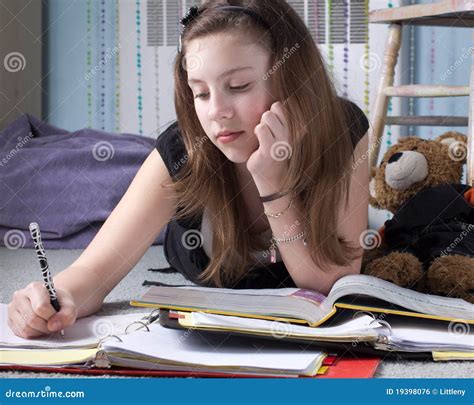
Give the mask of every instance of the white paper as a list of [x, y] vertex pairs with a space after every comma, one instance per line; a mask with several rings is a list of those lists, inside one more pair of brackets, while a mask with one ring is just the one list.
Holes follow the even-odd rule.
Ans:
[[343, 324], [330, 327], [311, 327], [282, 322], [248, 318], [205, 313], [199, 312], [193, 312], [191, 315], [195, 326], [203, 325], [224, 327], [235, 330], [254, 330], [271, 332], [275, 337], [293, 335], [301, 335], [311, 337], [321, 337], [336, 336], [340, 337], [357, 335], [361, 337], [364, 336], [378, 336], [376, 329], [381, 325], [377, 322], [373, 322], [374, 320], [370, 315], [363, 315], [350, 320]]
[[25, 339], [15, 335], [8, 325], [8, 304], [1, 303], [1, 325], [0, 348], [80, 348], [95, 347], [101, 338], [111, 334], [120, 334], [124, 333], [126, 326], [135, 321], [136, 321], [149, 314], [149, 312], [106, 316], [91, 316], [79, 319], [72, 325], [64, 329], [64, 338], [57, 332], [49, 335], [31, 339]]
[[435, 326], [431, 327], [423, 326], [415, 327], [417, 326], [405, 327], [392, 325], [391, 332], [386, 329], [384, 334], [389, 337], [389, 343], [406, 350], [418, 348], [427, 349], [446, 349], [462, 351], [474, 351], [474, 334], [470, 331], [471, 325], [464, 323], [458, 323], [452, 322], [442, 326]]
[[154, 323], [150, 328], [150, 332], [140, 331], [120, 337], [122, 342], [117, 341], [111, 338], [102, 343], [102, 348], [108, 352], [134, 352], [151, 358], [188, 364], [225, 367], [249, 367], [285, 370], [303, 373], [313, 371], [318, 361], [322, 361], [324, 353], [303, 345], [276, 344], [270, 341], [262, 341], [256, 342], [252, 339], [229, 337], [225, 335], [202, 333], [196, 330], [179, 330], [169, 329]]

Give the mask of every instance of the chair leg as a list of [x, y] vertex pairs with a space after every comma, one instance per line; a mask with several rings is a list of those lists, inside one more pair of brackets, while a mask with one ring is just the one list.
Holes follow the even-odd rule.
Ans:
[[[469, 109], [469, 123], [468, 134], [467, 157], [467, 184], [472, 186], [474, 178], [474, 155], [473, 157], [474, 149], [474, 53], [471, 47], [471, 69], [470, 86]], [[474, 47], [474, 31], [472, 34], [472, 42]]]
[[381, 68], [381, 75], [379, 80], [379, 84], [377, 89], [375, 103], [372, 116], [372, 124], [369, 130], [369, 140], [370, 146], [369, 150], [370, 158], [370, 167], [376, 167], [383, 134], [388, 107], [389, 97], [385, 95], [385, 88], [393, 85], [395, 69], [401, 44], [402, 28], [402, 24], [390, 24], [387, 36], [384, 55]]

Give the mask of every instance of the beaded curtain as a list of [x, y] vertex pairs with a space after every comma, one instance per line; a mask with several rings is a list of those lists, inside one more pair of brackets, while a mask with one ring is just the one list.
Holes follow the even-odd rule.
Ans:
[[[69, 129], [88, 127], [115, 132], [129, 132], [154, 137], [174, 118], [172, 68], [176, 47], [179, 20], [189, 7], [200, 1], [170, 0], [84, 0], [69, 3], [58, 0], [50, 0], [47, 12], [49, 29], [46, 48], [47, 72], [46, 80], [45, 118], [55, 125]], [[306, 22], [324, 56], [337, 84], [340, 94], [355, 101], [369, 116], [380, 68], [384, 43], [385, 25], [368, 25], [368, 13], [370, 9], [399, 6], [399, 2], [383, 0], [288, 0]], [[408, 83], [429, 81], [448, 84], [463, 84], [468, 77], [467, 63], [456, 65], [456, 69], [450, 69], [454, 60], [460, 59], [470, 43], [457, 33], [449, 33], [443, 28], [416, 27], [408, 32], [409, 44]], [[462, 101], [409, 99], [407, 109], [410, 114], [436, 114], [441, 106], [447, 114], [461, 115], [465, 113]], [[398, 128], [386, 126], [382, 151], [396, 140]], [[409, 133], [430, 137], [445, 129], [410, 127]], [[393, 99], [389, 106], [389, 114], [398, 115], [402, 101]], [[357, 7], [362, 8], [361, 20], [353, 17]], [[357, 32], [365, 37], [356, 44], [353, 37]], [[417, 43], [429, 45], [416, 47]]]
[[[46, 16], [50, 27], [48, 34], [46, 65], [48, 72], [46, 83], [45, 118], [55, 125], [72, 130], [87, 127], [114, 132], [128, 132], [154, 137], [174, 118], [172, 66], [176, 51], [179, 20], [191, 5], [198, 4], [199, 0], [83, 0], [69, 3], [59, 0], [49, 0]], [[370, 0], [288, 0], [305, 21], [328, 63], [328, 67], [337, 81], [340, 94], [353, 100], [369, 114], [380, 57], [374, 59], [373, 39], [366, 27]], [[354, 13], [362, 10], [362, 19], [357, 20], [353, 17]], [[364, 36], [355, 42], [353, 37], [358, 34]], [[364, 77], [363, 83], [358, 83], [357, 77]]]

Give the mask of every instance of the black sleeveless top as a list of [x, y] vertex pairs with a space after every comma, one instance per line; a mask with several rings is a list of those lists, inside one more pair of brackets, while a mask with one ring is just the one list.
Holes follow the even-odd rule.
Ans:
[[[165, 235], [164, 248], [165, 256], [171, 267], [182, 274], [193, 283], [204, 285], [197, 280], [199, 275], [207, 266], [210, 261], [200, 242], [194, 249], [189, 243], [185, 248], [182, 239], [194, 231], [199, 231], [202, 223], [202, 214], [197, 217], [182, 219], [172, 219], [168, 224]], [[227, 288], [273, 288], [296, 287], [283, 262], [261, 264], [249, 268], [245, 277]], [[176, 180], [180, 170], [186, 162], [188, 157], [182, 137], [176, 120], [164, 131], [158, 137], [155, 146], [162, 158], [172, 179]], [[370, 127], [365, 115], [358, 106], [349, 100], [343, 99], [343, 104], [347, 109], [350, 125], [350, 136], [354, 148]], [[213, 286], [211, 283], [205, 286]]]

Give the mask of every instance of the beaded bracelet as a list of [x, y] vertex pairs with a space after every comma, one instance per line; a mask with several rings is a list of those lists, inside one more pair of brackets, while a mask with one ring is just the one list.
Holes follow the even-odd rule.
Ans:
[[292, 207], [294, 197], [291, 197], [289, 204], [284, 210], [278, 213], [270, 213], [266, 211], [264, 211], [264, 214], [269, 217], [275, 218], [279, 218], [281, 216], [286, 212]]
[[306, 226], [302, 231], [295, 235], [291, 237], [287, 238], [276, 238], [272, 235], [271, 241], [271, 245], [269, 249], [270, 251], [271, 257], [271, 261], [272, 263], [276, 263], [276, 252], [277, 244], [286, 243], [292, 242], [302, 238], [303, 236], [303, 242], [304, 246], [307, 246], [307, 241], [305, 237], [306, 235]]

